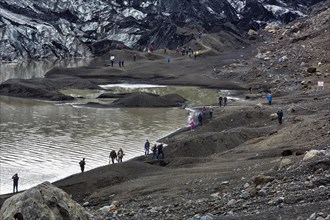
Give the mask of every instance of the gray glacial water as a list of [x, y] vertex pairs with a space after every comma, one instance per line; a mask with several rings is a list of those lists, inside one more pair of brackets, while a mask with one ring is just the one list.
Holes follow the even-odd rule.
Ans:
[[[117, 150], [121, 147], [125, 152], [124, 161], [143, 154], [143, 145], [147, 138], [153, 143], [158, 139], [188, 124], [189, 111], [181, 108], [121, 108], [110, 109], [78, 108], [73, 104], [96, 101], [95, 97], [105, 91], [75, 90], [68, 90], [63, 93], [79, 96], [83, 96], [87, 99], [81, 99], [72, 103], [57, 103], [0, 96], [0, 152], [0, 194], [12, 192], [12, 174], [19, 173], [19, 190], [25, 189], [47, 180], [52, 182], [81, 171], [78, 162], [85, 156], [86, 160], [86, 171], [91, 169], [108, 164], [109, 151], [113, 148]], [[218, 93], [214, 90], [191, 87], [154, 86], [146, 85], [111, 85], [103, 87], [112, 89], [116, 92], [139, 91], [152, 92], [158, 94], [177, 93], [189, 100], [191, 105], [200, 105], [216, 103]], [[110, 102], [113, 100], [104, 100], [101, 102]]]

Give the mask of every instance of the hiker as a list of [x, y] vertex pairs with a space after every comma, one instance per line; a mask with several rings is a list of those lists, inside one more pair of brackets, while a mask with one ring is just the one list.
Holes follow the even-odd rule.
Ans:
[[205, 118], [206, 117], [206, 113], [207, 111], [205, 105], [202, 110], [202, 117]]
[[122, 159], [124, 155], [124, 153], [122, 149], [123, 148], [120, 148], [117, 153], [118, 159], [118, 163], [122, 162]]
[[228, 105], [227, 104], [227, 97], [225, 95], [224, 100], [224, 106]]
[[183, 57], [186, 53], [186, 47], [184, 46], [182, 50], [182, 55]]
[[195, 127], [195, 123], [193, 119], [192, 118], [189, 124], [191, 129], [191, 132]]
[[135, 63], [136, 59], [137, 55], [135, 54], [134, 53], [133, 60]]
[[114, 163], [114, 162], [117, 157], [116, 151], [113, 149], [112, 150], [110, 153], [109, 158], [109, 165], [110, 163], [110, 158], [113, 165]]
[[220, 108], [222, 105], [222, 101], [223, 99], [221, 95], [219, 98], [219, 104]]
[[202, 124], [202, 122], [203, 118], [202, 113], [200, 113], [198, 114], [198, 118], [199, 126], [203, 125]]
[[16, 190], [16, 194], [18, 191], [18, 182], [19, 178], [17, 172], [14, 176], [13, 174], [12, 180], [13, 178], [13, 193], [15, 193], [15, 188]]
[[155, 160], [157, 159], [157, 146], [155, 143], [154, 145], [151, 150], [152, 150], [152, 159]]
[[282, 110], [279, 110], [277, 113], [279, 124], [282, 124], [283, 112]]
[[162, 159], [164, 159], [163, 146], [163, 144], [159, 144], [157, 147], [157, 151], [158, 151], [157, 155], [157, 159], [159, 159], [159, 156], [162, 155]]
[[272, 96], [270, 92], [267, 97], [268, 103], [270, 106], [272, 102]]
[[121, 60], [121, 66], [124, 67], [124, 60]]
[[168, 53], [167, 52], [167, 49], [165, 47], [164, 49], [164, 54]]
[[188, 47], [188, 54], [191, 59], [192, 54], [192, 50], [191, 47]]
[[113, 55], [110, 56], [111, 66], [113, 67], [114, 62], [115, 58], [115, 56]]
[[167, 62], [170, 63], [171, 59], [171, 57], [169, 55], [167, 58]]
[[149, 139], [147, 139], [144, 146], [145, 153], [145, 157], [147, 157], [149, 153], [150, 143], [148, 140]]
[[84, 172], [85, 164], [85, 158], [83, 158], [79, 163], [81, 170], [81, 172]]
[[213, 107], [212, 104], [209, 108], [209, 113], [211, 119], [213, 115]]
[[123, 67], [121, 65], [121, 63], [122, 65], [121, 60], [118, 61], [119, 67]]
[[248, 87], [250, 88], [248, 89], [251, 95], [252, 93], [252, 87]]
[[13, 215], [15, 216], [13, 216], [15, 220], [24, 220], [23, 215], [19, 212], [15, 214]]

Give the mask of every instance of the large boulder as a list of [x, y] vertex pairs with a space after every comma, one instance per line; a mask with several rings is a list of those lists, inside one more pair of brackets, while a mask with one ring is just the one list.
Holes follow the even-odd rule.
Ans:
[[0, 219], [5, 220], [13, 220], [13, 215], [17, 212], [21, 212], [25, 219], [30, 219], [65, 220], [89, 220], [89, 215], [77, 202], [73, 201], [67, 193], [48, 182], [43, 182], [45, 183], [40, 184], [21, 193], [15, 195], [6, 200], [2, 206], [0, 212]]

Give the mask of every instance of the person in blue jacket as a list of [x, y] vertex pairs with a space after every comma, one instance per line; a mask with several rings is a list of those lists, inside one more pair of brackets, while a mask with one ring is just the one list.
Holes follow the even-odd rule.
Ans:
[[268, 103], [270, 106], [272, 102], [272, 95], [269, 93], [267, 97]]

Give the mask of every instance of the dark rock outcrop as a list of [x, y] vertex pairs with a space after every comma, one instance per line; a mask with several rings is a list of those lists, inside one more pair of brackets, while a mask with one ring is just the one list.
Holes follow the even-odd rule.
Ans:
[[167, 107], [182, 107], [187, 100], [180, 96], [176, 94], [170, 94], [162, 96], [155, 94], [142, 92], [138, 92], [136, 93], [131, 93], [124, 96], [114, 101], [113, 103], [109, 104], [104, 104], [93, 102], [89, 102], [86, 104], [82, 104], [78, 106], [81, 106], [95, 108], [103, 108], [126, 107], [142, 107], [146, 108]]
[[7, 220], [13, 220], [13, 215], [17, 212], [21, 212], [25, 219], [46, 219], [69, 220], [86, 220], [90, 219], [88, 213], [77, 202], [73, 201], [67, 193], [51, 184], [49, 182], [45, 182], [40, 184], [21, 193], [15, 195], [6, 200], [2, 206], [0, 212], [0, 219]]
[[6, 81], [0, 85], [0, 95], [28, 98], [44, 99], [47, 100], [56, 101], [71, 100], [75, 98], [63, 94], [58, 90], [65, 89], [101, 89], [100, 87], [94, 84], [87, 80], [78, 78], [67, 78], [63, 78], [49, 79], [45, 78], [23, 79], [11, 79]]
[[111, 93], [104, 93], [102, 94], [97, 97], [98, 99], [107, 98], [122, 98], [129, 93], [121, 93], [117, 94]]
[[169, 95], [161, 96], [154, 94], [141, 92], [139, 93], [133, 93], [125, 96], [125, 97], [115, 100], [111, 105], [111, 106], [116, 107], [180, 107], [186, 100], [182, 97], [178, 95], [174, 94]]

